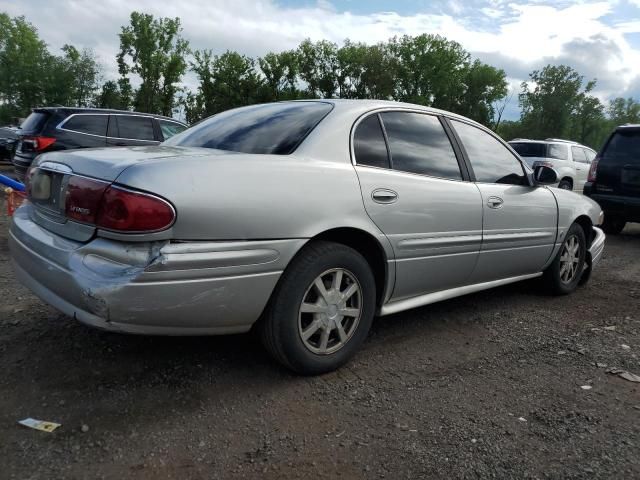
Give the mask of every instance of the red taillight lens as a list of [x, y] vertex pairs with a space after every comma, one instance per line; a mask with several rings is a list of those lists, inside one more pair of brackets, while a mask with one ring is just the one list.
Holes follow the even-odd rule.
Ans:
[[588, 176], [588, 182], [595, 182], [597, 177], [597, 168], [599, 160], [598, 158], [597, 158], [592, 161]]
[[46, 149], [55, 143], [56, 138], [52, 137], [36, 136], [23, 137], [22, 142], [23, 146], [30, 146], [33, 151], [40, 152]]
[[110, 183], [78, 176], [72, 176], [69, 180], [66, 191], [65, 198], [65, 213], [67, 217], [80, 222], [94, 224], [98, 213], [105, 190], [109, 187]]
[[172, 206], [164, 200], [156, 196], [144, 193], [131, 191], [117, 186], [110, 186], [104, 193], [99, 213], [96, 220], [97, 227], [124, 232], [146, 232], [163, 230], [169, 227], [175, 219], [175, 212]]

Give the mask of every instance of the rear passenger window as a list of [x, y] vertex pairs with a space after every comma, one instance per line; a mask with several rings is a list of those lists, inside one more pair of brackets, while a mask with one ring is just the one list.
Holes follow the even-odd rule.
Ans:
[[480, 129], [468, 124], [452, 120], [453, 125], [463, 144], [478, 182], [521, 185], [527, 185], [526, 177], [521, 163], [504, 145], [491, 135]]
[[63, 124], [62, 128], [66, 130], [87, 134], [101, 136], [105, 136], [107, 131], [108, 115], [73, 115]]
[[552, 144], [548, 144], [548, 151], [547, 156], [554, 159], [561, 160], [568, 160], [568, 149], [566, 145]]
[[357, 127], [354, 136], [354, 151], [357, 164], [382, 168], [389, 168], [389, 162], [387, 149], [378, 114], [370, 116], [361, 122]]
[[131, 139], [152, 141], [155, 140], [153, 125], [151, 117], [119, 115], [115, 115], [118, 127], [118, 138]]
[[587, 160], [585, 156], [584, 151], [582, 148], [578, 147], [571, 147], [573, 160], [575, 162], [583, 163], [587, 163]]
[[380, 115], [388, 137], [392, 168], [401, 171], [450, 179], [461, 180], [462, 178], [458, 162], [451, 144], [438, 118], [431, 115], [407, 112], [385, 112]]

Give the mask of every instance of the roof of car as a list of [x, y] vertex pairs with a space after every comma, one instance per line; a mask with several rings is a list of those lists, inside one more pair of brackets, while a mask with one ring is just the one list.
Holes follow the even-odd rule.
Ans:
[[626, 125], [621, 125], [616, 128], [616, 130], [633, 130], [640, 129], [640, 124], [624, 124]]
[[507, 143], [531, 143], [554, 144], [558, 144], [578, 146], [586, 149], [594, 150], [591, 148], [574, 141], [559, 139], [552, 139], [552, 138], [541, 140], [530, 139], [520, 138], [514, 138]]
[[356, 113], [365, 113], [372, 110], [386, 108], [411, 109], [442, 115], [463, 120], [467, 122], [471, 122], [483, 128], [487, 128], [481, 124], [461, 115], [448, 111], [416, 104], [387, 100], [363, 99], [305, 99], [281, 102], [278, 103], [301, 102], [312, 102], [329, 103], [333, 105], [335, 110], [340, 111], [345, 113], [349, 112]]
[[103, 113], [118, 114], [141, 115], [164, 119], [184, 124], [182, 121], [169, 117], [161, 115], [148, 113], [124, 110], [110, 109], [86, 107], [74, 107], [54, 106], [52, 107], [42, 107], [34, 108], [33, 111], [64, 111], [72, 113]]

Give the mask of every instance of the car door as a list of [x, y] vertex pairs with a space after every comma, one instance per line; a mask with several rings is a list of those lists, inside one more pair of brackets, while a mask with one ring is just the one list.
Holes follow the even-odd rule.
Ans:
[[352, 144], [356, 170], [360, 183], [365, 207], [368, 214], [390, 241], [395, 252], [396, 276], [392, 299], [402, 299], [466, 284], [474, 268], [480, 250], [482, 227], [482, 211], [480, 194], [474, 184], [466, 180], [466, 170], [461, 169], [462, 157], [458, 158], [443, 125], [438, 116], [409, 111], [382, 111], [363, 118], [355, 125]]
[[116, 114], [110, 114], [107, 143], [111, 146], [144, 145], [155, 145], [160, 144], [156, 137], [152, 117], [140, 115]]
[[576, 181], [572, 189], [577, 192], [582, 192], [584, 185], [587, 180], [589, 168], [589, 164], [587, 158], [585, 154], [585, 150], [581, 147], [575, 146], [571, 146], [574, 167], [576, 171]]
[[530, 181], [520, 161], [503, 142], [486, 130], [462, 121], [449, 120], [460, 142], [471, 174], [482, 196], [483, 220], [483, 238], [477, 265], [470, 283], [479, 283], [540, 272], [552, 253], [556, 239], [558, 214], [556, 201], [552, 192], [548, 188], [531, 186]]

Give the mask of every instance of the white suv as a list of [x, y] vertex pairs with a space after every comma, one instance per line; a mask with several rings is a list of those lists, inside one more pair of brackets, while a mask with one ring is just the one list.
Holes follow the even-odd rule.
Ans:
[[596, 156], [596, 152], [590, 148], [572, 141], [550, 138], [545, 140], [514, 139], [509, 142], [512, 148], [533, 168], [539, 165], [549, 166], [556, 170], [559, 180], [557, 187], [582, 193], [584, 185], [587, 180], [590, 164]]

